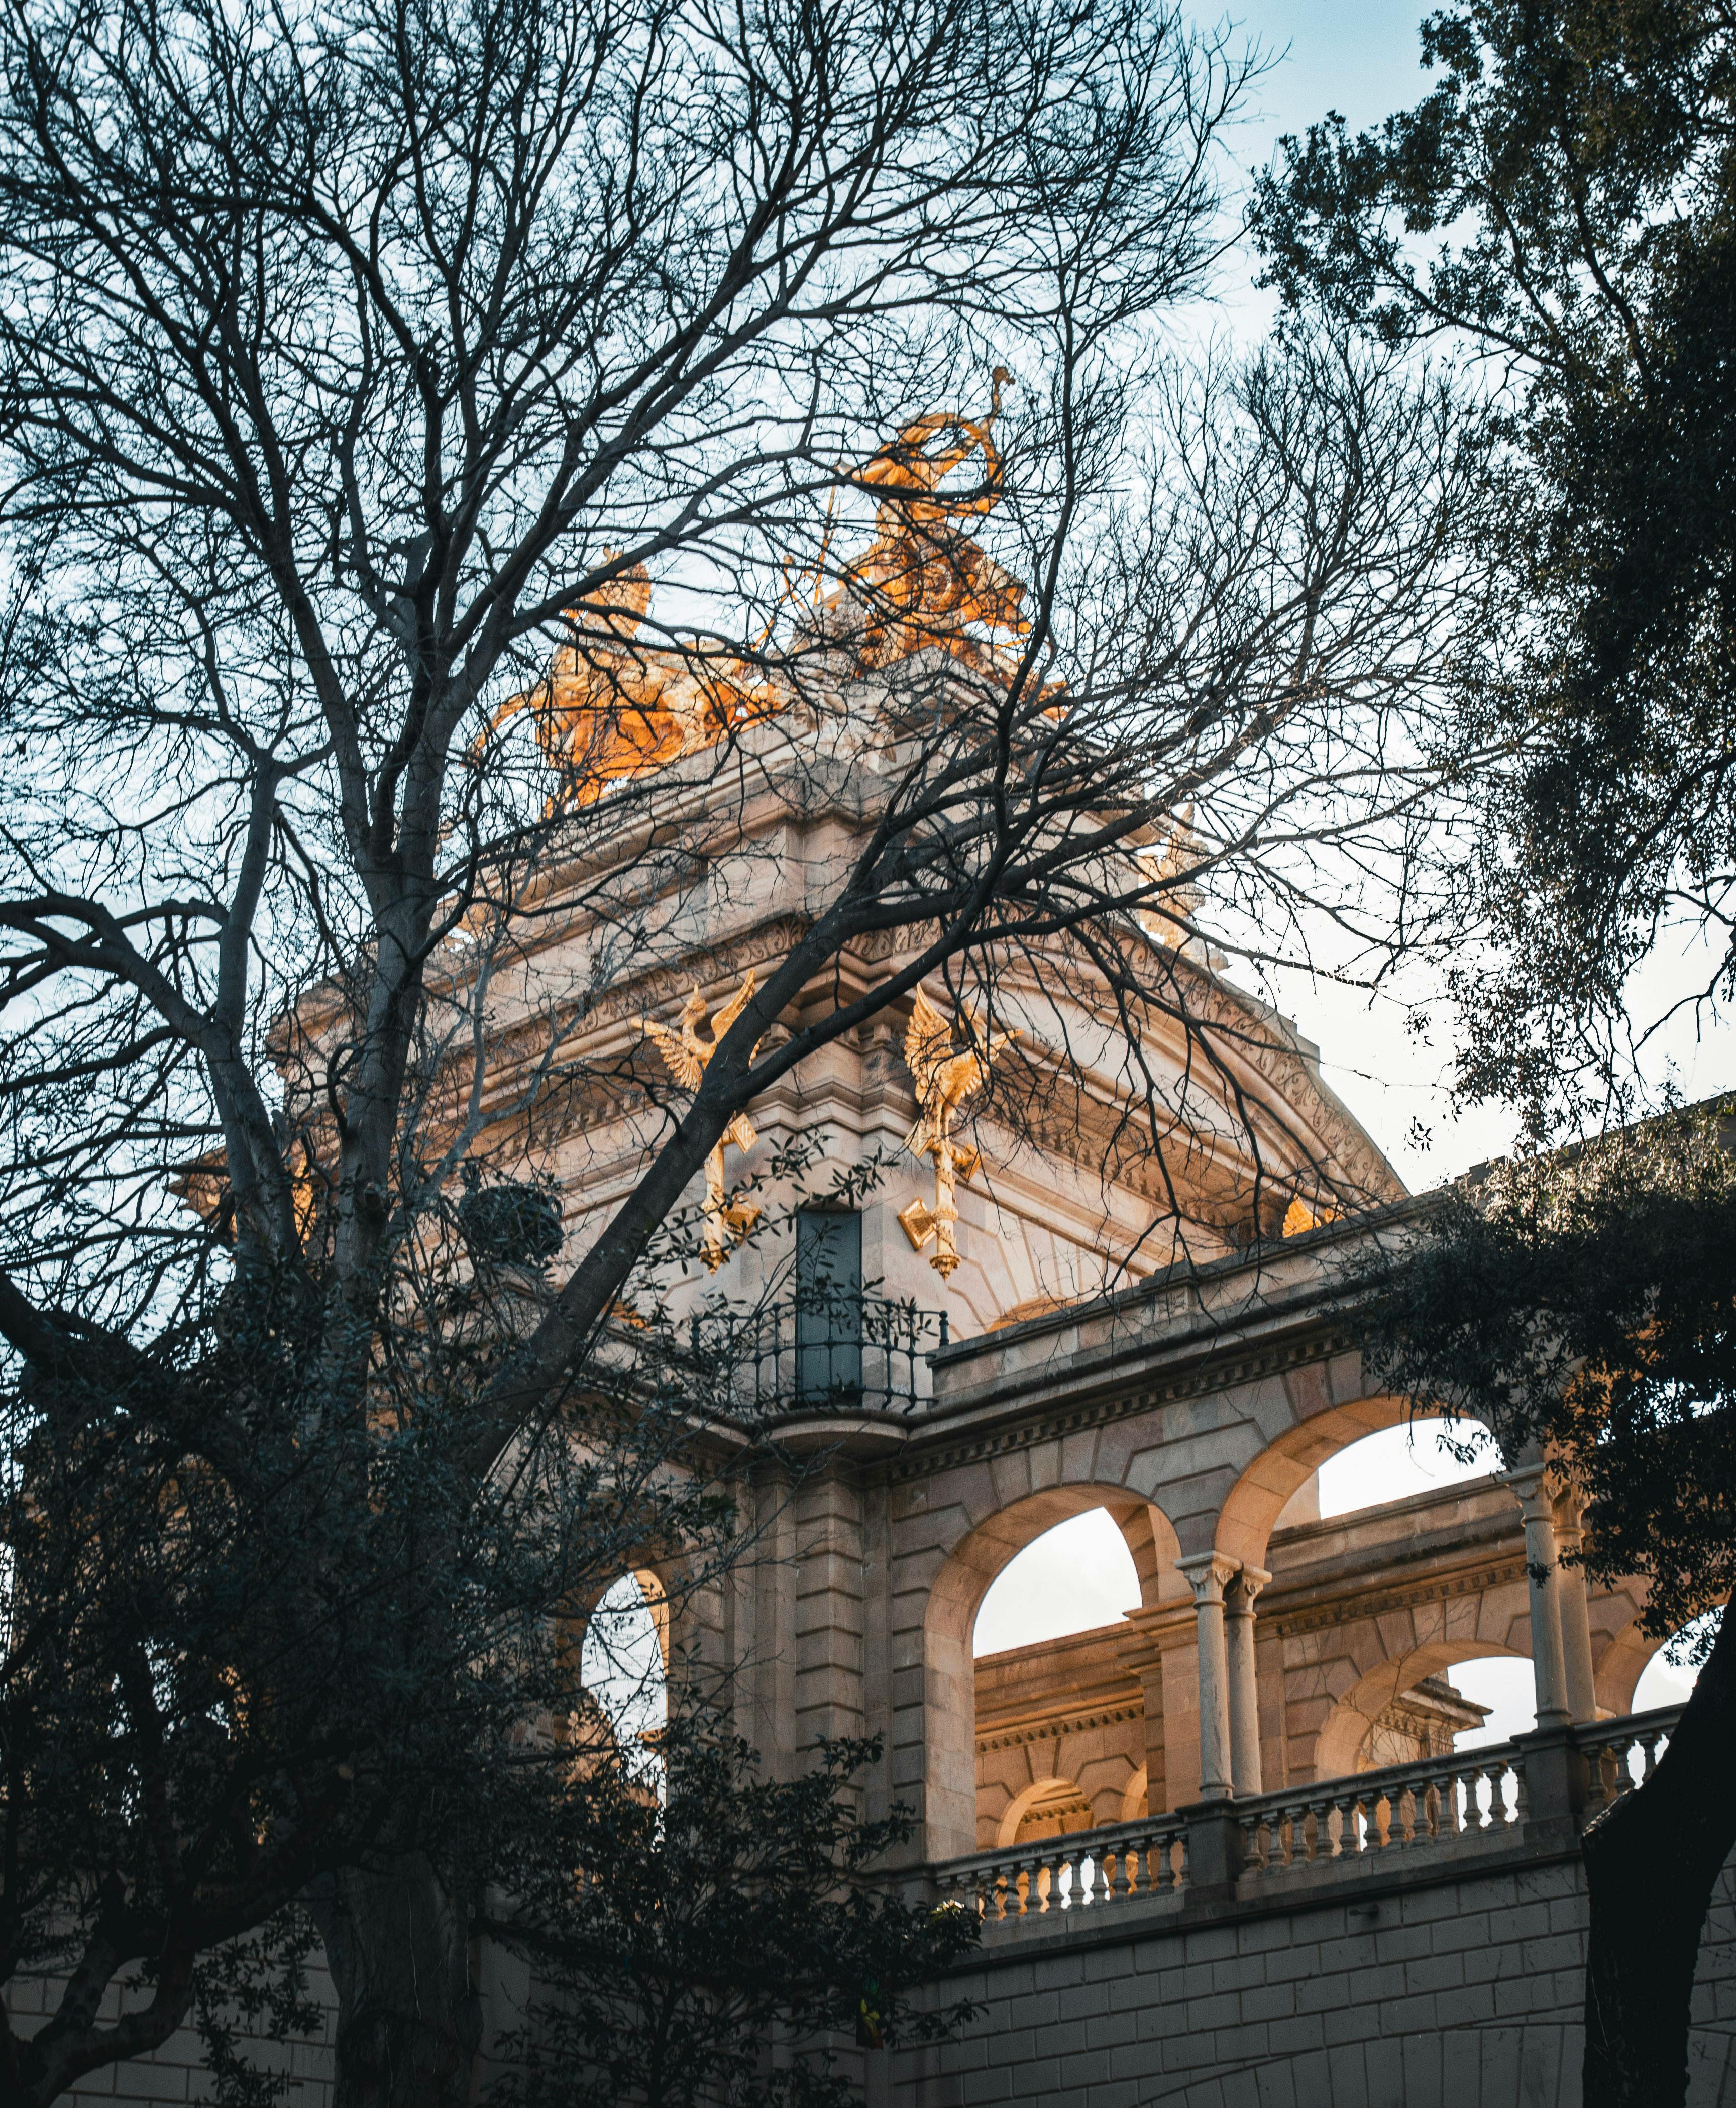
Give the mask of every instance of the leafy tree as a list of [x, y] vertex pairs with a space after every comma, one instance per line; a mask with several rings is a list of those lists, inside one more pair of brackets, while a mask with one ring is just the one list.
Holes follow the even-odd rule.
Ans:
[[[1296, 1049], [1250, 1010], [1226, 1017], [1195, 920], [1207, 889], [1266, 960], [1317, 899], [1351, 923], [1405, 864], [1405, 827], [1433, 789], [1416, 724], [1439, 700], [1438, 632], [1475, 591], [1474, 475], [1448, 401], [1327, 341], [1196, 379], [1163, 360], [1155, 318], [1198, 291], [1221, 247], [1214, 142], [1248, 65], [1156, 0], [981, 9], [953, 0], [549, 6], [545, 0], [260, 1], [29, 0], [0, 19], [1, 725], [14, 750], [0, 822], [0, 1331], [8, 1344], [20, 1630], [47, 1637], [11, 1670], [5, 1820], [20, 1934], [0, 1961], [27, 1970], [50, 1923], [66, 1974], [50, 2027], [6, 2045], [29, 2101], [171, 2034], [212, 1970], [315, 1887], [340, 1994], [340, 2097], [389, 2105], [465, 2097], [468, 1913], [512, 1718], [561, 1705], [551, 1624], [647, 1539], [720, 1556], [701, 1457], [679, 1499], [664, 1465], [707, 1377], [666, 1356], [645, 1263], [711, 1153], [757, 1096], [928, 981], [995, 998], [1005, 971], [1109, 1011], [1118, 1104], [1157, 1170], [1153, 1241], [1186, 1248], [1188, 1113], [1199, 1102], [1303, 1161], [1249, 1063]], [[628, 1025], [704, 970], [703, 930], [729, 907], [744, 813], [763, 823], [782, 944], [688, 1095], [668, 1093]], [[582, 1227], [546, 1206], [546, 1132], [625, 1105], [644, 1118], [645, 1154]], [[220, 1903], [102, 1915], [146, 1860], [218, 1882]], [[1032, 1071], [1040, 1115], [1091, 1098], [1091, 1063], [1062, 1034]], [[1212, 1196], [1212, 1235], [1246, 1235], [1273, 1198], [1258, 1149], [1254, 1190]], [[118, 2033], [98, 2018], [103, 1991], [137, 1971], [151, 1992]], [[61, 1678], [79, 1683], [79, 1738], [55, 1732]], [[136, 1716], [103, 1710], [123, 1654]]]
[[658, 1739], [655, 1767], [637, 1749], [617, 1747], [587, 1772], [584, 1792], [573, 1795], [558, 1845], [514, 1869], [512, 1913], [492, 1928], [526, 1959], [533, 1986], [525, 2029], [503, 2049], [510, 2072], [490, 2097], [517, 2108], [749, 2108], [760, 2101], [801, 2108], [843, 2108], [857, 2091], [837, 2050], [853, 2038], [872, 2054], [901, 2040], [932, 2039], [969, 2015], [968, 2007], [914, 2004], [910, 1997], [974, 1947], [978, 1922], [961, 1909], [906, 1902], [873, 1878], [883, 1855], [911, 1834], [906, 1809], [871, 1822], [860, 1814], [860, 1772], [881, 1759], [877, 1742], [825, 1742], [812, 1768], [789, 1780], [762, 1777], [754, 1753], [714, 1716], [686, 1711]]
[[1472, 1027], [1467, 1088], [1530, 1100], [1542, 1123], [1572, 1078], [1572, 1047], [1603, 1085], [1629, 1030], [1623, 987], [1665, 920], [1688, 917], [1712, 934], [1716, 967], [1707, 993], [1732, 991], [1731, 888], [1736, 849], [1730, 701], [1736, 637], [1736, 387], [1728, 351], [1736, 329], [1736, 43], [1728, 9], [1696, 0], [1475, 0], [1429, 16], [1421, 43], [1436, 83], [1417, 106], [1354, 138], [1336, 115], [1289, 141], [1259, 193], [1257, 218], [1271, 277], [1294, 305], [1319, 304], [1393, 344], [1446, 344], [1482, 373], [1488, 418], [1508, 449], [1501, 480], [1509, 610], [1462, 668], [1462, 737], [1467, 751], [1506, 750], [1505, 764], [1486, 776], [1488, 816], [1468, 902], [1509, 955], [1501, 987], [1460, 981]]
[[1584, 2090], [1587, 2108], [1661, 2108], [1686, 2098], [1691, 1998], [1699, 1942], [1712, 1893], [1736, 1844], [1729, 1754], [1736, 1744], [1736, 1632], [1727, 1605], [1736, 1581], [1736, 1169], [1727, 1103], [1667, 1116], [1562, 1154], [1522, 1160], [1433, 1200], [1377, 1295], [1378, 1361], [1395, 1387], [1488, 1423], [1507, 1457], [1539, 1453], [1590, 1505], [1584, 1565], [1594, 1579], [1644, 1576], [1648, 1592], [1641, 1628], [1662, 1639], [1712, 1607], [1726, 1606], [1697, 1644], [1704, 1665], [1677, 1727], [1651, 1779], [1593, 1822], [1583, 1842], [1590, 1904]]
[[[465, 1310], [423, 1325], [401, 1307], [371, 1387], [371, 1424], [335, 1409], [324, 1308], [300, 1282], [227, 1291], [208, 1327], [92, 1362], [45, 1323], [4, 1414], [13, 1471], [4, 1521], [11, 1559], [0, 1718], [7, 1822], [0, 1838], [0, 1960], [8, 1986], [47, 1978], [59, 1994], [34, 2033], [7, 2025], [0, 2052], [7, 2101], [46, 2103], [103, 2065], [147, 2052], [186, 2020], [198, 2026], [220, 2094], [238, 2103], [261, 2096], [236, 2021], [281, 2040], [308, 2023], [302, 1965], [316, 1926], [346, 2000], [345, 2025], [389, 2038], [396, 2016], [373, 1997], [349, 1930], [380, 1871], [463, 1898], [471, 1864], [501, 1840], [542, 1833], [564, 1803], [574, 1746], [559, 1754], [521, 1732], [528, 1721], [570, 1716], [578, 1695], [556, 1608], [587, 1601], [654, 1543], [699, 1585], [726, 1548], [726, 1518], [695, 1465], [686, 1430], [708, 1396], [672, 1356], [636, 1354], [630, 1374], [596, 1371], [584, 1398], [521, 1445], [480, 1500], [470, 1466], [471, 1386], [524, 1319], [515, 1297], [475, 1273], [425, 1288]], [[474, 2047], [463, 1986], [446, 2029], [376, 2043], [364, 2063], [414, 2061], [421, 2086], [452, 2085]], [[108, 1993], [131, 1988], [119, 2013], [104, 2010]]]

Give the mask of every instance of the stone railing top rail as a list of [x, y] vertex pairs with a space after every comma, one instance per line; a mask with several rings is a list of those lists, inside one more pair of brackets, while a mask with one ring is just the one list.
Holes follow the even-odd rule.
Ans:
[[1686, 1705], [1683, 1703], [1576, 1725], [1572, 1732], [1580, 1749], [1599, 1748], [1626, 1741], [1639, 1741], [1649, 1734], [1667, 1734], [1674, 1731]]

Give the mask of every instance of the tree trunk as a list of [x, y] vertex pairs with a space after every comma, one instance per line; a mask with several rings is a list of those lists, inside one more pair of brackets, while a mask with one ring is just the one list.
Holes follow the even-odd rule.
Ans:
[[425, 1857], [412, 1854], [375, 1872], [342, 1874], [315, 1905], [340, 2004], [334, 2108], [466, 2108], [480, 2030], [480, 2011], [471, 1976], [467, 1912], [454, 1904]]
[[1736, 1629], [1727, 1607], [1712, 1651], [1672, 1738], [1652, 1778], [1593, 1822], [1583, 1840], [1591, 1917], [1586, 1968], [1584, 2108], [1680, 2108], [1686, 2097], [1691, 1998], [1702, 1932], [1713, 1891], [1736, 1842]]

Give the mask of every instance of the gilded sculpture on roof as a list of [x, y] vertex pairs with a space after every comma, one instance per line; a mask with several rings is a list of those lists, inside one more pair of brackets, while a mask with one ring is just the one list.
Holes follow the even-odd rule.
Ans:
[[[834, 589], [826, 593], [823, 552], [813, 599], [821, 610], [861, 611], [857, 650], [864, 668], [882, 667], [930, 646], [987, 671], [998, 640], [1026, 633], [1020, 583], [980, 546], [972, 529], [1001, 498], [1001, 459], [993, 435], [1008, 372], [996, 367], [988, 412], [977, 419], [942, 411], [918, 418], [872, 455], [852, 480], [875, 500], [874, 537], [858, 560], [841, 568]], [[545, 681], [510, 700], [494, 721], [494, 729], [528, 712], [545, 759], [560, 779], [555, 808], [593, 804], [617, 781], [664, 768], [779, 711], [788, 699], [750, 659], [648, 643], [644, 634], [654, 587], [644, 565], [619, 568], [573, 613], [576, 637], [558, 651]]]

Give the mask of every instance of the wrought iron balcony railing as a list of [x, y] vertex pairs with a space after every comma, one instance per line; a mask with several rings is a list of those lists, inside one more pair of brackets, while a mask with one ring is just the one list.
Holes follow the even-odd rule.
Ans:
[[926, 1358], [948, 1344], [948, 1314], [905, 1302], [843, 1290], [812, 1290], [779, 1299], [740, 1315], [712, 1313], [692, 1320], [692, 1351], [732, 1372], [731, 1392], [738, 1408], [758, 1416], [792, 1412], [870, 1410], [908, 1412], [930, 1396]]

